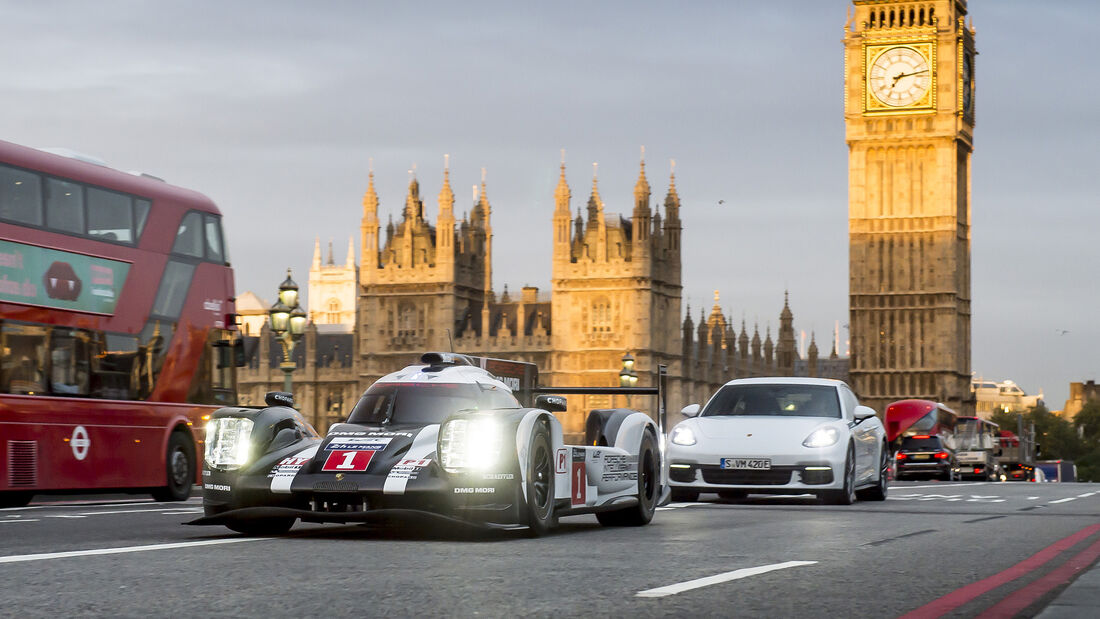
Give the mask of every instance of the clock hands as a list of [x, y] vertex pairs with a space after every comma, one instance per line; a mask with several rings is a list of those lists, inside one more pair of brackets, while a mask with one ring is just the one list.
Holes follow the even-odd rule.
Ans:
[[914, 76], [919, 74], [928, 72], [928, 69], [921, 70], [908, 73], [901, 73], [895, 76], [893, 79], [891, 87], [895, 87], [900, 79], [905, 77]]

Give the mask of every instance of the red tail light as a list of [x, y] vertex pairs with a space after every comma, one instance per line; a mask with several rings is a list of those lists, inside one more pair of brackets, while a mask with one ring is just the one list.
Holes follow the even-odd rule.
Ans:
[[915, 439], [929, 439], [932, 437], [929, 435], [916, 435], [911, 438]]
[[900, 452], [896, 454], [896, 460], [901, 461], [899, 460], [903, 460], [907, 458], [907, 454], [903, 453]]
[[946, 459], [950, 457], [950, 454], [946, 452], [941, 452], [934, 453], [934, 458], [939, 459]]

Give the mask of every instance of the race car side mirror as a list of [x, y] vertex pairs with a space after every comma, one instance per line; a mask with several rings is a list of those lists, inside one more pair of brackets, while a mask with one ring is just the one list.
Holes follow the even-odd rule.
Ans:
[[535, 401], [535, 407], [550, 412], [565, 412], [567, 409], [567, 398], [557, 395], [538, 395]]
[[681, 414], [686, 417], [694, 417], [698, 415], [701, 409], [700, 404], [689, 404], [681, 409]]

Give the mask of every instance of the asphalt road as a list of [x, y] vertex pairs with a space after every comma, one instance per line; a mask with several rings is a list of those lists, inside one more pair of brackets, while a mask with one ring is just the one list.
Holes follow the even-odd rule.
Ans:
[[177, 504], [122, 497], [42, 498], [27, 508], [0, 510], [0, 580], [4, 588], [0, 616], [394, 616], [605, 616], [896, 617], [918, 609], [925, 616], [973, 616], [1010, 607], [1029, 617], [1041, 611], [1062, 588], [1043, 584], [1089, 557], [1089, 548], [1100, 547], [1100, 484], [897, 482], [884, 503], [861, 502], [849, 507], [820, 505], [808, 498], [754, 496], [731, 503], [704, 494], [701, 502], [662, 507], [649, 527], [623, 529], [602, 528], [591, 515], [569, 518], [550, 536], [533, 540], [519, 533], [457, 531], [436, 522], [387, 526], [298, 525], [282, 538], [246, 538], [219, 527], [191, 527], [180, 524], [202, 514], [200, 498]]

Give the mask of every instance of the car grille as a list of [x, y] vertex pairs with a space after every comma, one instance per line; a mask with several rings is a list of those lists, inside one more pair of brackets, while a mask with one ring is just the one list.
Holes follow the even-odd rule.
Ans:
[[347, 481], [321, 481], [313, 484], [313, 490], [327, 492], [357, 492], [359, 489], [357, 482]]
[[799, 467], [785, 466], [773, 467], [769, 470], [756, 470], [722, 469], [718, 467], [701, 467], [704, 482], [711, 484], [740, 485], [783, 485], [791, 483], [791, 473]]

